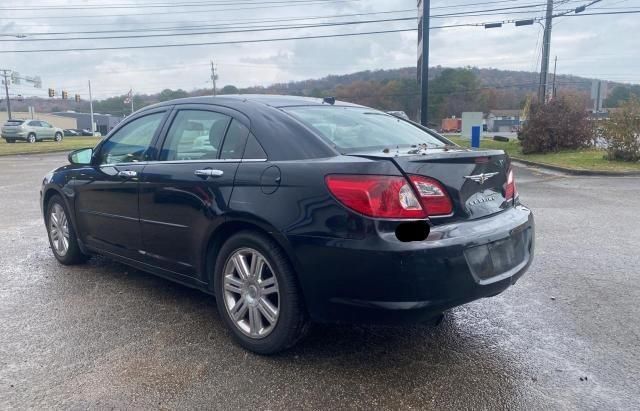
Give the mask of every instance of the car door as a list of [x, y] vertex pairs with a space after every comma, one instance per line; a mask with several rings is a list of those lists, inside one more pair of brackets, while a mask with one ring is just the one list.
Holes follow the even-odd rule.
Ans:
[[92, 164], [76, 174], [73, 186], [75, 191], [75, 208], [80, 236], [83, 242], [91, 248], [129, 258], [140, 260], [141, 241], [138, 202], [139, 177], [143, 170], [145, 162], [153, 151], [150, 147], [157, 137], [169, 109], [163, 108], [141, 113], [127, 121], [107, 139], [97, 146], [92, 159]]
[[32, 132], [36, 134], [37, 139], [44, 138], [42, 127], [40, 121], [33, 120], [29, 122], [29, 132]]
[[203, 257], [209, 235], [216, 226], [222, 223], [232, 193], [235, 174], [241, 160], [249, 129], [249, 119], [232, 110], [204, 105], [187, 105], [175, 110], [165, 127], [167, 131], [158, 160], [149, 163], [142, 172], [140, 192], [140, 213], [144, 252], [148, 263], [167, 270], [188, 280], [207, 282], [200, 269], [203, 265]]
[[53, 138], [54, 136], [54, 127], [45, 121], [40, 121], [40, 128], [41, 132], [39, 137], [44, 138]]

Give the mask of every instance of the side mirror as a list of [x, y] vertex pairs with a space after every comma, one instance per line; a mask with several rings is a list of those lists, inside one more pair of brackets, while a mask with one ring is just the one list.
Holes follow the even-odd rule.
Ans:
[[84, 148], [73, 151], [68, 155], [68, 159], [71, 164], [78, 165], [87, 165], [91, 164], [91, 161], [93, 153], [93, 148]]

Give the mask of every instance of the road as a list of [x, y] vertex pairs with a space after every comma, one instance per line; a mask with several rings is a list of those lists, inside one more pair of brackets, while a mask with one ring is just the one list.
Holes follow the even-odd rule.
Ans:
[[469, 408], [496, 409], [637, 409], [640, 405], [640, 320], [640, 251], [640, 178], [570, 177], [517, 168], [518, 187], [524, 201], [534, 209], [537, 222], [537, 254], [529, 273], [515, 286], [499, 296], [452, 310], [439, 328], [420, 326], [396, 328], [316, 326], [307, 340], [289, 352], [272, 358], [249, 354], [232, 343], [209, 296], [101, 258], [93, 258], [87, 266], [65, 267], [58, 264], [49, 250], [38, 204], [38, 188], [43, 174], [66, 161], [62, 154], [0, 158], [0, 333], [0, 409], [100, 408], [327, 409]]

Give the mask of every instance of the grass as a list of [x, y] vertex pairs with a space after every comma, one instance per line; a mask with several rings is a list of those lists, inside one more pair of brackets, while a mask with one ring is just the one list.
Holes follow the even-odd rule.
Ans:
[[[604, 158], [605, 150], [595, 149], [574, 150], [545, 154], [522, 154], [520, 143], [516, 140], [511, 140], [508, 142], [499, 142], [487, 139], [483, 139], [480, 144], [481, 148], [498, 149], [502, 149], [513, 158], [531, 161], [539, 163], [579, 170], [624, 172], [635, 171], [640, 171], [640, 161], [635, 163], [618, 161], [609, 161]], [[467, 139], [456, 137], [452, 137], [449, 139], [462, 146], [469, 147], [471, 142]]]
[[7, 143], [5, 139], [0, 139], [0, 156], [22, 154], [35, 154], [55, 152], [59, 152], [72, 151], [76, 149], [88, 147], [93, 147], [100, 141], [100, 137], [65, 137], [61, 142], [47, 141], [32, 143], [28, 143], [20, 141], [16, 141], [15, 143]]

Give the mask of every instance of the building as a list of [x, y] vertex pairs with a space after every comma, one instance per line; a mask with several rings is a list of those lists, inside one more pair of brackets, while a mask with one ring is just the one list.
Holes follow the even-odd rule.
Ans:
[[[48, 113], [36, 113], [32, 114], [28, 112], [12, 112], [12, 119], [27, 120], [35, 119], [36, 120], [42, 120], [47, 122], [56, 127], [64, 129], [73, 128], [78, 128], [76, 120], [73, 118], [66, 117]], [[8, 114], [5, 110], [5, 112], [0, 112], [0, 124], [4, 124], [8, 119]]]
[[521, 110], [492, 110], [488, 113], [486, 121], [487, 125], [487, 130], [491, 132], [508, 132], [520, 130], [522, 123], [521, 118], [522, 114]]
[[[95, 130], [99, 132], [103, 135], [105, 135], [119, 123], [123, 120], [123, 117], [115, 116], [108, 114], [100, 114], [94, 113], [94, 122], [96, 126]], [[91, 129], [91, 117], [90, 113], [82, 113], [71, 111], [67, 111], [63, 112], [52, 113], [55, 115], [75, 119], [78, 126], [73, 128], [84, 129]]]

